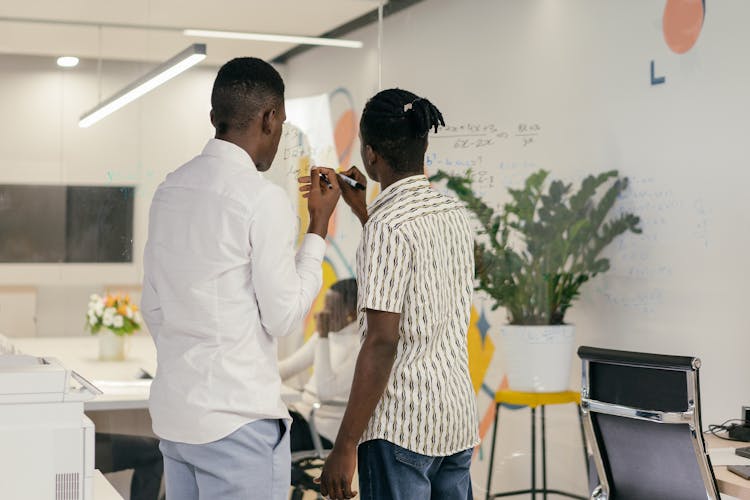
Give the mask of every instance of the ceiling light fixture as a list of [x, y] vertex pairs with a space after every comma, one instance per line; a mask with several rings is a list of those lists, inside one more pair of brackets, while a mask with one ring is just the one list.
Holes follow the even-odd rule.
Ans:
[[142, 96], [195, 65], [206, 57], [206, 44], [194, 44], [160, 65], [153, 70], [124, 88], [108, 99], [100, 103], [96, 107], [82, 115], [78, 127], [86, 128]]
[[61, 67], [68, 68], [74, 67], [78, 65], [79, 61], [78, 57], [70, 56], [63, 56], [57, 58], [57, 65]]
[[206, 30], [194, 29], [186, 29], [182, 32], [185, 36], [245, 40], [288, 43], [297, 44], [327, 46], [350, 48], [363, 48], [363, 42], [354, 40], [349, 40], [329, 38], [300, 36], [259, 33], [239, 32]]

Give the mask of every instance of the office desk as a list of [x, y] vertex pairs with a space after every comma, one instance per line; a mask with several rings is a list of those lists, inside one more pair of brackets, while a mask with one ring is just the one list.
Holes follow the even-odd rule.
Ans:
[[17, 338], [12, 340], [15, 346], [26, 354], [56, 358], [67, 368], [74, 370], [100, 388], [103, 394], [85, 403], [85, 411], [120, 410], [129, 410], [146, 409], [150, 390], [150, 381], [136, 379], [141, 369], [153, 375], [156, 369], [156, 351], [151, 337], [143, 335], [128, 337], [128, 345], [127, 359], [123, 361], [98, 361], [98, 340], [97, 336]]
[[127, 360], [121, 361], [98, 361], [98, 337], [94, 336], [21, 338], [13, 339], [14, 345], [26, 354], [56, 358], [67, 368], [74, 370], [97, 386], [104, 393], [84, 403], [84, 409], [95, 425], [97, 432], [104, 432], [155, 437], [151, 428], [151, 420], [147, 409], [150, 390], [150, 380], [140, 380], [136, 378], [142, 369], [153, 375], [156, 369], [156, 349], [150, 336], [140, 334], [128, 338]]
[[[750, 481], [746, 480], [727, 470], [727, 466], [713, 466], [714, 473], [720, 492], [737, 498], [743, 500], [750, 500]], [[704, 436], [707, 450], [710, 455], [711, 449], [722, 448], [735, 448], [739, 447], [750, 446], [750, 443], [723, 440], [707, 433]]]
[[[123, 361], [98, 361], [98, 340], [97, 336], [17, 338], [13, 340], [14, 345], [24, 353], [37, 356], [55, 357], [67, 368], [74, 370], [89, 380], [104, 393], [85, 403], [86, 412], [122, 410], [147, 410], [150, 387], [150, 380], [137, 379], [142, 369], [152, 375], [156, 373], [157, 358], [154, 344], [150, 336], [142, 335], [135, 335], [128, 338], [127, 359]], [[282, 385], [282, 399], [288, 404], [301, 400], [297, 391]]]

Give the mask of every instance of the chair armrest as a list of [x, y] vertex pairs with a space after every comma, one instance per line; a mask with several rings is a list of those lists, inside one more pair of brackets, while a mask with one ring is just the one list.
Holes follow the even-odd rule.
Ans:
[[315, 422], [315, 415], [317, 410], [322, 406], [346, 407], [348, 403], [346, 401], [334, 400], [325, 400], [313, 403], [310, 413], [308, 423], [314, 448], [318, 458], [323, 458], [328, 453], [323, 448], [321, 440]]
[[315, 413], [321, 406], [321, 402], [314, 402], [312, 406], [309, 417], [308, 423], [310, 431], [313, 445], [318, 459], [323, 457], [323, 449], [321, 440], [315, 424]]
[[321, 406], [345, 407], [348, 405], [348, 401], [334, 400], [324, 400], [319, 402]]

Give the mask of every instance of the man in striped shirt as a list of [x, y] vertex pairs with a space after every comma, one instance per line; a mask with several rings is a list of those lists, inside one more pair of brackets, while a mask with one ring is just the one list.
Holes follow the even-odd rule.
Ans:
[[[467, 336], [473, 285], [473, 237], [460, 203], [433, 190], [422, 172], [429, 130], [444, 124], [440, 112], [428, 101], [404, 90], [392, 89], [378, 93], [365, 105], [360, 124], [362, 156], [369, 177], [381, 184], [382, 193], [366, 208], [364, 193], [341, 183], [342, 195], [363, 224], [363, 234], [357, 254], [358, 305], [360, 331], [364, 338], [357, 364], [350, 399], [336, 442], [321, 476], [321, 493], [335, 500], [353, 497], [351, 483], [357, 457], [359, 462], [360, 494], [362, 499], [422, 499], [463, 500], [472, 498], [469, 469], [473, 447], [478, 444], [476, 401], [468, 370]], [[367, 180], [355, 167], [345, 174], [364, 184]]]

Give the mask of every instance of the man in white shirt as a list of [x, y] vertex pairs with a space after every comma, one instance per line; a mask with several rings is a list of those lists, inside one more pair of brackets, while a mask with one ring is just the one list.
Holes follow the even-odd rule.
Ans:
[[[149, 234], [145, 250], [142, 312], [157, 347], [158, 367], [151, 389], [150, 409], [154, 432], [162, 439], [167, 491], [169, 499], [283, 499], [288, 495], [290, 468], [288, 433], [290, 417], [280, 395], [281, 382], [276, 360], [276, 338], [291, 333], [305, 316], [322, 283], [322, 266], [328, 222], [340, 194], [336, 175], [328, 169], [312, 169], [313, 187], [307, 202], [311, 224], [295, 257], [296, 219], [284, 191], [260, 175], [270, 167], [278, 147], [285, 117], [283, 80], [272, 66], [256, 58], [237, 58], [224, 65], [217, 74], [211, 97], [211, 120], [217, 132], [200, 155], [167, 176], [154, 195], [150, 211]], [[320, 174], [328, 173], [329, 184], [321, 187]]]
[[[316, 333], [300, 348], [279, 363], [281, 378], [285, 380], [312, 367], [313, 372], [302, 393], [301, 400], [292, 406], [291, 451], [310, 450], [314, 447], [308, 422], [313, 405], [317, 402], [324, 402], [315, 415], [315, 425], [324, 448], [332, 449], [345, 409], [345, 404], [349, 397], [356, 362], [360, 346], [360, 337], [356, 321], [357, 309], [357, 279], [350, 278], [334, 282], [326, 293], [324, 307], [316, 316]], [[325, 402], [339, 402], [343, 405], [325, 404]]]

